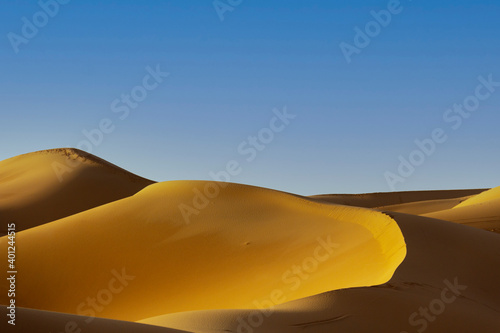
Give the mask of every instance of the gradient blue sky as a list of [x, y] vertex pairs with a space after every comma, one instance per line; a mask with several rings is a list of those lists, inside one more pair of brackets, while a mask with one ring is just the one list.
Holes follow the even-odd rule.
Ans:
[[[355, 26], [362, 28], [373, 19], [369, 11], [387, 9], [388, 0], [342, 1], [245, 0], [220, 20], [211, 0], [143, 1], [73, 1], [59, 7], [59, 12], [15, 53], [7, 36], [10, 31], [20, 35], [24, 17], [31, 21], [34, 14], [41, 10], [36, 1], [3, 1], [0, 13], [0, 113], [0, 159], [38, 150], [61, 147], [75, 147], [84, 137], [81, 130], [96, 128], [103, 117], [111, 119], [116, 127], [92, 153], [142, 176], [159, 181], [183, 179], [209, 179], [209, 172], [223, 170], [228, 160], [238, 160], [244, 170], [230, 181], [304, 194], [373, 192], [390, 190], [384, 177], [386, 171], [396, 172], [399, 155], [408, 156], [416, 147], [413, 140], [428, 138], [434, 128], [442, 127], [450, 137], [396, 190], [467, 188], [499, 186], [500, 142], [500, 87], [457, 131], [442, 121], [445, 111], [474, 92], [479, 74], [500, 81], [500, 4], [499, 0], [461, 1], [401, 0], [402, 12], [392, 16], [392, 20], [348, 65], [339, 47], [340, 42], [353, 43]], [[146, 66], [157, 66], [171, 75], [122, 121], [110, 108], [111, 102], [142, 82]], [[249, 163], [237, 150], [239, 144], [269, 124], [273, 108], [284, 108], [298, 117]]]

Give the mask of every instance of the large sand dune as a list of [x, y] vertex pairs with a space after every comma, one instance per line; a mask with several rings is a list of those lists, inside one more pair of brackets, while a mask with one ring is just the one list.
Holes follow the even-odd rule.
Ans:
[[97, 157], [79, 150], [70, 148], [40, 151], [11, 158], [0, 162], [0, 211], [1, 223], [0, 235], [6, 235], [6, 223], [15, 222], [18, 230], [23, 230], [89, 209], [94, 207], [132, 195], [153, 182], [135, 175]]
[[[291, 300], [342, 288], [376, 285], [388, 281], [405, 256], [405, 244], [397, 224], [387, 215], [366, 209], [318, 204], [303, 198], [276, 191], [241, 185], [203, 182], [175, 181], [152, 185], [135, 195], [70, 217], [18, 233], [18, 265], [24, 269], [18, 281], [17, 303], [23, 307], [79, 314], [87, 313], [90, 307], [82, 305], [88, 295], [95, 295], [118, 275], [130, 277], [123, 291], [112, 300], [112, 304], [103, 308], [98, 316], [132, 321], [163, 314], [183, 311], [256, 307], [253, 301], [271, 296], [274, 290], [283, 290], [276, 298]], [[202, 190], [211, 185], [225, 188], [187, 225], [179, 208], [180, 204], [192, 204], [195, 189]], [[0, 303], [5, 304], [6, 296], [0, 294]], [[0, 247], [7, 247], [5, 238], [0, 241]], [[7, 287], [4, 279], [0, 285]], [[85, 276], [85, 283], [79, 282]]]
[[[0, 221], [3, 226], [15, 220], [19, 231], [16, 238], [16, 263], [19, 271], [16, 282], [17, 327], [1, 322], [2, 332], [78, 332], [194, 332], [201, 333], [230, 332], [326, 332], [500, 332], [500, 296], [500, 235], [491, 231], [499, 231], [499, 189], [380, 193], [357, 195], [326, 195], [306, 197], [244, 185], [198, 181], [175, 181], [154, 184], [89, 154], [68, 148], [28, 154], [0, 162]], [[81, 161], [71, 172], [65, 173], [62, 183], [54, 170], [53, 163], [66, 164], [74, 160]], [[0, 304], [8, 305], [7, 292], [0, 293]], [[4, 272], [0, 285], [3, 291], [9, 286]], [[0, 237], [0, 248], [6, 249], [8, 237]], [[0, 266], [6, 272], [6, 259]]]

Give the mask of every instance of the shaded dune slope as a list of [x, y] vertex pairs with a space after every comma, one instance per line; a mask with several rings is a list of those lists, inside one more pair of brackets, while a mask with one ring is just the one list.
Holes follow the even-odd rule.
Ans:
[[[113, 332], [128, 333], [187, 333], [187, 331], [182, 331], [154, 326], [114, 320], [98, 318], [91, 318], [83, 316], [22, 308], [17, 308], [16, 319], [16, 324], [14, 329], [3, 320], [0, 324], [0, 329], [4, 332], [43, 333], [80, 333], [84, 332], [101, 333], [109, 333]], [[6, 307], [0, 305], [0, 313], [4, 314], [7, 311]], [[1, 316], [6, 318], [6, 315]]]

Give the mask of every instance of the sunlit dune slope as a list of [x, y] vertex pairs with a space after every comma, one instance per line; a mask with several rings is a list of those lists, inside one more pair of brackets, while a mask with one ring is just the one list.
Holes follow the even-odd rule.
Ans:
[[438, 199], [412, 202], [376, 207], [376, 210], [396, 212], [425, 216], [453, 222], [470, 226], [489, 231], [500, 232], [500, 188], [495, 188], [478, 194], [448, 199]]
[[[365, 209], [315, 203], [305, 198], [276, 191], [243, 185], [196, 181], [176, 181], [154, 184], [133, 196], [47, 224], [20, 232], [17, 236], [17, 265], [23, 269], [18, 278], [17, 304], [23, 307], [86, 315], [134, 321], [163, 314], [194, 310], [241, 308], [257, 308], [261, 299], [272, 299], [280, 303], [340, 288], [376, 285], [388, 281], [407, 253], [404, 240], [396, 223], [388, 215]], [[88, 298], [104, 298], [107, 304], [93, 310], [87, 302]], [[0, 239], [0, 247], [6, 247], [6, 236]], [[188, 210], [193, 213], [188, 220], [182, 214]], [[6, 294], [0, 294], [0, 303], [6, 303]], [[212, 199], [203, 198], [199, 193], [207, 193]], [[6, 280], [2, 278], [1, 288], [6, 288]]]
[[473, 205], [480, 204], [495, 200], [499, 200], [500, 198], [500, 187], [497, 187], [481, 193], [472, 197], [465, 201], [457, 205], [455, 208], [465, 207]]
[[97, 157], [79, 150], [67, 148], [41, 151], [18, 156], [0, 162], [0, 235], [6, 235], [6, 225], [14, 221], [18, 231], [58, 219], [113, 201], [132, 195], [153, 182], [130, 173], [116, 166]]
[[337, 290], [278, 305], [271, 310], [258, 311], [241, 309], [191, 312], [172, 314], [145, 319], [139, 322], [202, 333], [227, 332], [280, 333], [387, 332], [408, 333], [415, 332], [438, 333], [448, 332], [461, 333], [477, 332], [486, 333], [500, 333], [499, 315], [500, 311], [500, 268], [497, 263], [500, 256], [500, 235], [444, 221], [400, 213], [391, 213], [401, 229], [407, 246], [407, 255], [388, 283], [377, 286]]
[[463, 197], [448, 199], [443, 199], [420, 201], [399, 204], [376, 207], [377, 210], [396, 212], [398, 212], [416, 215], [421, 215], [453, 208], [455, 206], [471, 197], [472, 196]]
[[479, 194], [487, 189], [473, 189], [471, 190], [446, 190], [424, 191], [385, 192], [378, 193], [356, 194], [332, 194], [316, 195], [309, 197], [312, 199], [319, 202], [331, 203], [338, 204], [361, 207], [370, 208], [393, 205], [404, 204], [415, 202], [437, 200], [452, 199]]
[[452, 208], [436, 212], [425, 214], [425, 216], [454, 222], [494, 232], [500, 233], [500, 187], [498, 187], [493, 189], [472, 197], [466, 200]]

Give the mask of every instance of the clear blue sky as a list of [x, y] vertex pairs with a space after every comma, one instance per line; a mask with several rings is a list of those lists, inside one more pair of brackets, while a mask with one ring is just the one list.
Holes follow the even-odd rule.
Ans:
[[[355, 27], [364, 30], [374, 18], [371, 14], [395, 5], [386, 0], [340, 1], [253, 0], [233, 1], [222, 0], [218, 13], [211, 0], [143, 1], [118, 0], [112, 1], [75, 0], [59, 5], [57, 14], [52, 0], [46, 7], [53, 17], [45, 13], [36, 1], [4, 1], [0, 6], [0, 113], [0, 159], [42, 149], [77, 146], [85, 137], [81, 131], [97, 128], [101, 119], [110, 119], [115, 130], [103, 136], [102, 143], [92, 146], [92, 153], [142, 176], [159, 181], [182, 179], [210, 179], [209, 173], [223, 170], [230, 159], [239, 162], [241, 170], [231, 181], [305, 194], [390, 191], [385, 175], [386, 170], [398, 175], [399, 156], [408, 157], [417, 147], [413, 140], [429, 138], [434, 129], [442, 128], [448, 139], [403, 181], [394, 186], [398, 190], [469, 188], [499, 186], [500, 142], [500, 86], [496, 88], [456, 130], [452, 128], [459, 120], [444, 122], [445, 111], [475, 93], [479, 75], [500, 82], [500, 4], [499, 0], [455, 1], [406, 0], [399, 3], [385, 27], [373, 22], [369, 45], [360, 44], [348, 63], [340, 46], [343, 42], [355, 47]], [[283, 110], [284, 106], [295, 118], [249, 161], [250, 154], [238, 153], [238, 146], [270, 124], [274, 109]], [[147, 66], [171, 73], [124, 117], [122, 94], [140, 93]], [[151, 78], [146, 81], [150, 87], [156, 82]]]

